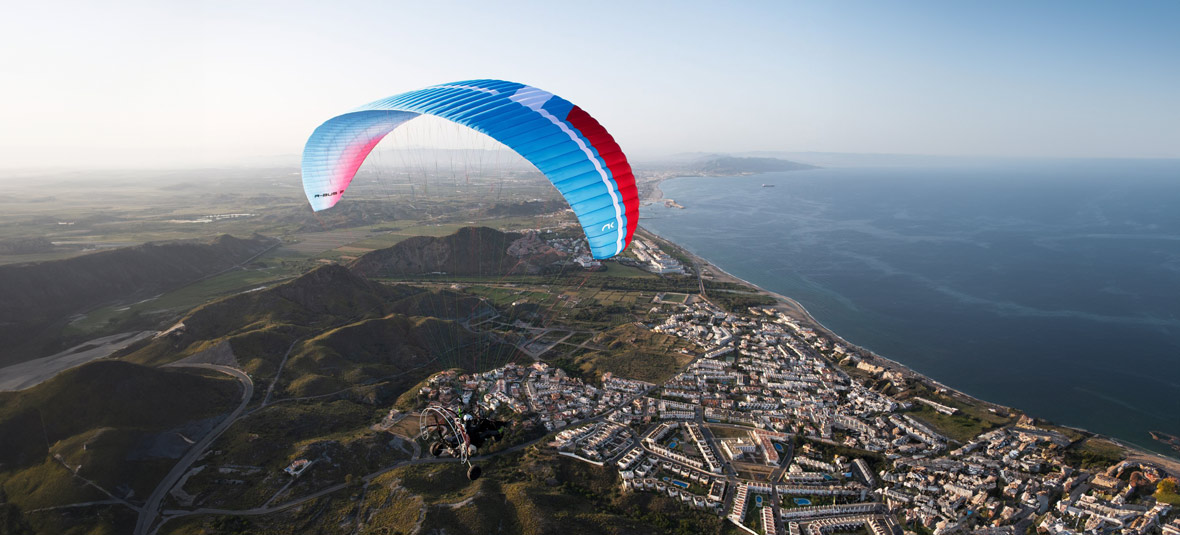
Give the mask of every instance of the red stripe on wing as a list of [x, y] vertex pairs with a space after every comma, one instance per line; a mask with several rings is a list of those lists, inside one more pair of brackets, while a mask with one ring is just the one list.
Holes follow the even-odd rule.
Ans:
[[590, 142], [608, 167], [621, 195], [621, 202], [625, 210], [627, 225], [624, 247], [630, 244], [639, 219], [639, 203], [636, 182], [631, 168], [625, 156], [611, 135], [590, 115], [575, 105], [566, 117], [566, 121], [576, 128], [586, 140]]

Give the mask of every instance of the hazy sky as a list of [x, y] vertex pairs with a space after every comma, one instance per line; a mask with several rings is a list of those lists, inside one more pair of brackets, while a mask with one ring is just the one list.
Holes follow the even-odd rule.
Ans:
[[957, 155], [1180, 157], [1180, 2], [764, 2], [469, 2], [262, 2], [240, 1], [63, 2], [9, 2], [0, 23], [0, 166], [218, 163], [258, 156], [297, 155], [310, 132], [328, 117], [378, 98], [437, 83], [474, 78], [501, 78], [539, 86], [577, 103], [599, 119], [633, 157], [692, 151], [823, 151]]

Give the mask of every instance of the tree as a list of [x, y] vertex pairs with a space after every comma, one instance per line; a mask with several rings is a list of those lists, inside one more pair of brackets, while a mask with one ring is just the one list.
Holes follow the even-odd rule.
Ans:
[[1157, 489], [1153, 496], [1157, 500], [1161, 502], [1170, 504], [1174, 506], [1180, 506], [1180, 494], [1177, 493], [1178, 487], [1178, 480], [1174, 477], [1170, 477], [1162, 480], [1157, 484]]

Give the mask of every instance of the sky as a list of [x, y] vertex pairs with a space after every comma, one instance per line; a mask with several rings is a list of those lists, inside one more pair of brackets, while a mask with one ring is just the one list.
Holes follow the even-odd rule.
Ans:
[[328, 118], [370, 101], [432, 84], [478, 78], [501, 78], [540, 87], [576, 103], [596, 117], [634, 159], [686, 152], [778, 151], [1036, 157], [1180, 158], [1180, 2], [994, 1], [661, 2], [437, 2], [79, 1], [43, 1], [5, 6], [0, 33], [0, 167], [219, 165], [297, 157], [311, 131]]

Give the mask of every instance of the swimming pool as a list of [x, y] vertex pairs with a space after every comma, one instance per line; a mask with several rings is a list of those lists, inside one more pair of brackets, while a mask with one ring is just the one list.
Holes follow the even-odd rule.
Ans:
[[680, 487], [685, 489], [689, 488], [689, 484], [685, 482], [678, 480], [672, 480], [671, 482], [672, 484]]
[[782, 445], [778, 443], [773, 443], [774, 448], [777, 452], [781, 453], [785, 450], [784, 449]]
[[799, 498], [797, 497], [792, 499], [795, 505], [800, 506], [807, 506], [811, 505], [811, 501], [806, 498]]
[[675, 449], [678, 445], [678, 441], [676, 440], [672, 440], [669, 444], [668, 448], [669, 447], [671, 449]]
[[763, 499], [762, 496], [758, 495], [756, 496], [755, 497], [755, 503], [756, 507], [761, 507], [763, 503]]

